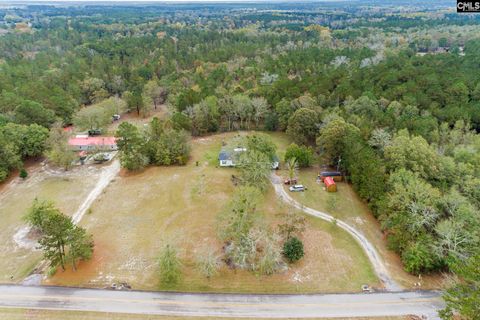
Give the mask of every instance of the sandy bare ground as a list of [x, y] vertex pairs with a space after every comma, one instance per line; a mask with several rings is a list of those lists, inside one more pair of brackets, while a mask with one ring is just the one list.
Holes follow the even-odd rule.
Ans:
[[[76, 211], [72, 216], [72, 219], [75, 224], [79, 223], [91, 205], [120, 171], [120, 165], [119, 161], [115, 159], [107, 166], [103, 167], [98, 177], [98, 179], [95, 185]], [[30, 237], [31, 233], [31, 229], [30, 226], [23, 226], [14, 234], [13, 239], [18, 246], [26, 249], [37, 250], [38, 244], [35, 238]], [[59, 174], [56, 172], [51, 170], [50, 175]]]
[[[192, 143], [192, 158], [186, 166], [150, 167], [138, 172], [122, 172], [94, 202], [80, 223], [94, 236], [95, 250], [91, 260], [81, 262], [76, 272], [67, 267], [66, 272], [60, 271], [42, 283], [51, 285], [82, 286], [102, 288], [117, 283], [126, 282], [135, 289], [216, 292], [292, 293], [297, 292], [359, 292], [362, 284], [368, 284], [375, 288], [382, 286], [361, 247], [346, 233], [332, 224], [309, 216], [302, 241], [305, 247], [305, 258], [280, 273], [268, 276], [256, 274], [246, 270], [232, 270], [223, 263], [217, 275], [208, 280], [196, 267], [196, 256], [207, 246], [220, 255], [224, 243], [217, 238], [216, 217], [228, 202], [235, 188], [231, 181], [232, 174], [236, 174], [236, 170], [217, 168], [217, 157], [223, 141], [234, 137], [239, 133], [229, 133], [194, 139]], [[182, 263], [182, 280], [175, 286], [164, 286], [159, 282], [158, 269], [158, 255], [165, 241], [173, 241], [178, 248]], [[274, 228], [279, 221], [279, 214], [292, 209], [277, 200], [273, 186], [267, 192], [259, 210], [268, 225]], [[276, 141], [284, 142], [283, 135], [273, 135]]]
[[334, 223], [347, 232], [361, 245], [368, 257], [377, 275], [384, 285], [386, 290], [391, 291], [398, 291], [402, 289], [390, 275], [383, 261], [373, 245], [362, 233], [350, 225], [342, 221], [335, 218], [327, 213], [316, 210], [306, 207], [295, 200], [286, 192], [282, 184], [281, 178], [274, 174], [272, 174], [271, 180], [276, 192], [277, 196], [283, 201], [310, 215], [317, 217], [326, 221]]
[[[114, 159], [112, 162], [104, 166], [82, 166], [76, 167], [69, 171], [58, 170], [50, 167], [44, 163], [40, 164], [31, 171], [29, 178], [25, 181], [18, 179], [11, 180], [8, 185], [4, 187], [0, 198], [13, 197], [8, 199], [12, 202], [17, 203], [22, 197], [22, 193], [32, 190], [41, 189], [45, 181], [71, 181], [66, 184], [68, 189], [62, 190], [62, 193], [55, 193], [55, 190], [46, 193], [47, 197], [40, 195], [39, 199], [44, 200], [53, 200], [59, 196], [64, 197], [66, 202], [71, 198], [76, 198], [71, 203], [66, 211], [63, 205], [60, 205], [61, 210], [72, 217], [73, 222], [77, 224], [80, 222], [92, 204], [102, 193], [109, 184], [118, 174], [120, 170], [120, 165], [118, 160]], [[16, 248], [14, 251], [20, 250], [25, 256], [29, 253], [37, 252], [35, 255], [38, 256], [38, 248], [37, 236], [28, 225], [22, 224], [16, 227], [15, 231], [12, 235], [11, 242]], [[22, 283], [27, 284], [39, 284], [43, 278], [41, 274], [48, 264], [41, 262], [36, 267], [34, 273], [27, 276]], [[77, 187], [85, 183], [85, 186], [80, 186], [82, 193], [77, 193]], [[23, 209], [17, 213], [23, 215], [26, 211]], [[6, 213], [11, 210], [7, 203]], [[66, 192], [69, 196], [61, 195]], [[76, 184], [74, 189], [72, 184]]]
[[82, 203], [76, 212], [73, 214], [72, 219], [75, 224], [78, 224], [82, 219], [85, 214], [92, 204], [98, 197], [113, 179], [117, 176], [120, 171], [120, 163], [118, 159], [114, 159], [109, 165], [103, 168], [98, 179], [96, 184]]

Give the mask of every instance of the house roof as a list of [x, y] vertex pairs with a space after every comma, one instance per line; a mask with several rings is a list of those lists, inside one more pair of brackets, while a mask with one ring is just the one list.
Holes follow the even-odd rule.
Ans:
[[230, 160], [231, 158], [231, 154], [229, 152], [225, 151], [221, 151], [219, 154], [219, 160]]
[[102, 137], [98, 136], [96, 137], [92, 137], [76, 136], [78, 137], [73, 137], [69, 139], [68, 144], [72, 146], [77, 146], [104, 145], [115, 145], [117, 139], [114, 137]]
[[335, 185], [335, 183], [333, 179], [334, 178], [328, 177], [326, 177], [324, 180], [325, 185], [327, 188], [333, 185]]

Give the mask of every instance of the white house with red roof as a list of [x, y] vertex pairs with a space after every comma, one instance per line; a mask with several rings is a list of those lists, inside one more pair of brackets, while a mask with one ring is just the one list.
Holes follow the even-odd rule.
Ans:
[[113, 137], [96, 136], [94, 137], [86, 135], [78, 135], [69, 139], [68, 143], [74, 151], [113, 151], [117, 150], [117, 146], [116, 142], [117, 138]]

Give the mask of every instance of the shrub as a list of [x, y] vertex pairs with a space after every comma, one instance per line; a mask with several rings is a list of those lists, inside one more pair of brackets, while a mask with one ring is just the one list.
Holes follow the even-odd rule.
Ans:
[[177, 283], [180, 279], [181, 275], [181, 264], [178, 257], [177, 250], [173, 247], [171, 245], [167, 244], [163, 249], [160, 255], [159, 261], [160, 269], [160, 276], [162, 284], [172, 285]]
[[49, 277], [53, 277], [56, 273], [57, 271], [57, 267], [49, 267], [47, 272], [47, 276]]
[[302, 241], [295, 237], [292, 237], [285, 242], [283, 248], [283, 254], [287, 260], [291, 263], [293, 263], [301, 259], [304, 255], [304, 247]]
[[299, 166], [302, 167], [310, 167], [313, 161], [313, 152], [311, 148], [306, 146], [298, 146], [297, 144], [293, 143], [292, 142], [287, 148], [285, 155], [285, 162], [288, 162], [289, 159], [294, 158], [296, 159]]
[[419, 274], [423, 272], [428, 272], [433, 270], [438, 266], [438, 262], [435, 256], [433, 255], [431, 250], [428, 246], [424, 241], [419, 241], [410, 245], [402, 254], [402, 260], [404, 264], [404, 267], [407, 272], [415, 274]]
[[21, 169], [19, 174], [20, 178], [25, 179], [28, 177], [28, 172], [23, 168]]

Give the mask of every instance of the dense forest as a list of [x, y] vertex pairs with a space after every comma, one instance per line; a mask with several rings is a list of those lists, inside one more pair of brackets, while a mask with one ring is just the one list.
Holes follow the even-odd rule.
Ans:
[[[41, 156], [48, 147], [49, 129], [58, 124], [86, 129], [98, 129], [107, 125], [111, 114], [122, 111], [145, 114], [162, 104], [168, 107], [167, 133], [150, 134], [157, 144], [168, 145], [170, 140], [185, 142], [184, 130], [196, 136], [217, 132], [248, 129], [286, 131], [298, 145], [312, 147], [323, 165], [339, 165], [362, 199], [366, 201], [382, 225], [391, 248], [401, 255], [406, 270], [415, 274], [453, 270], [457, 264], [470, 258], [480, 243], [480, 34], [480, 15], [454, 15], [445, 1], [422, 4], [388, 1], [380, 5], [376, 2], [349, 3], [253, 4], [122, 6], [24, 6], [0, 8], [0, 181], [4, 179], [26, 159]], [[134, 169], [149, 164], [184, 163], [187, 150], [171, 150], [178, 157], [172, 161], [157, 153], [149, 146], [141, 161], [128, 164]], [[135, 129], [124, 125], [119, 134], [124, 138], [130, 133], [142, 141]]]

